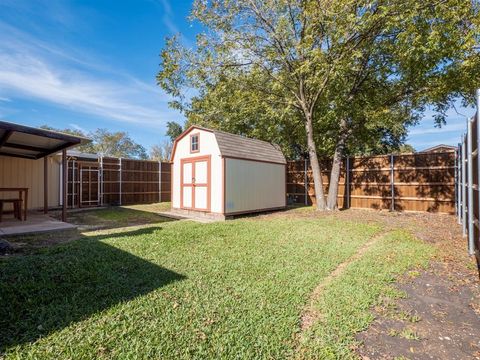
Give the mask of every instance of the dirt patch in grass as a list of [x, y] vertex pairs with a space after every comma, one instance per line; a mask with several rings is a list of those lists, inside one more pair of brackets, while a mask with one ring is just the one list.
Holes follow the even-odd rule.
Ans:
[[362, 345], [357, 349], [358, 355], [365, 359], [430, 359], [434, 358], [453, 359], [480, 359], [480, 341], [478, 337], [480, 326], [480, 284], [477, 266], [474, 259], [467, 255], [467, 239], [462, 237], [461, 227], [453, 215], [422, 213], [392, 213], [387, 211], [349, 210], [330, 213], [319, 213], [310, 208], [299, 208], [279, 213], [263, 215], [261, 218], [269, 217], [304, 218], [331, 217], [361, 223], [381, 223], [385, 230], [405, 229], [421, 240], [434, 245], [437, 250], [428, 269], [409, 272], [397, 282], [396, 288], [405, 294], [405, 298], [394, 300], [386, 298], [372, 310], [376, 320], [368, 329], [357, 336]]
[[[68, 214], [68, 222], [77, 225], [80, 232], [120, 228], [148, 224], [167, 222], [173, 220], [157, 214], [160, 212], [165, 211], [170, 208], [170, 203], [161, 203], [157, 204], [136, 205], [128, 206], [122, 206], [83, 210], [79, 211], [73, 211]], [[55, 215], [60, 218], [60, 213]]]
[[470, 306], [476, 295], [468, 286], [462, 285], [462, 275], [458, 273], [451, 273], [446, 277], [445, 266], [436, 262], [431, 268], [413, 279], [405, 279], [396, 286], [406, 294], [405, 298], [394, 301], [385, 300], [381, 305], [376, 307], [374, 313], [377, 318], [368, 330], [358, 335], [358, 339], [364, 344], [357, 352], [365, 359], [391, 359], [400, 358], [423, 359], [446, 359], [455, 360], [480, 358], [480, 341], [478, 337], [478, 332], [480, 328], [480, 318]]
[[[79, 211], [69, 211], [67, 218], [67, 222], [77, 225], [77, 229], [12, 236], [3, 236], [12, 246], [13, 250], [4, 255], [0, 255], [0, 257], [5, 257], [16, 255], [27, 254], [39, 248], [47, 247], [61, 244], [80, 239], [85, 235], [92, 236], [113, 233], [117, 232], [121, 233], [125, 232], [125, 228], [132, 230], [146, 226], [168, 222], [173, 220], [157, 214], [171, 208], [169, 203], [158, 203], [156, 204], [134, 205], [130, 206], [99, 208], [83, 209]], [[61, 218], [61, 211], [52, 211], [49, 215], [60, 220]]]
[[0, 258], [5, 257], [27, 254], [40, 248], [62, 244], [74, 240], [80, 239], [83, 235], [76, 229], [70, 229], [72, 230], [67, 230], [34, 234], [3, 237], [12, 245], [12, 251], [0, 256]]

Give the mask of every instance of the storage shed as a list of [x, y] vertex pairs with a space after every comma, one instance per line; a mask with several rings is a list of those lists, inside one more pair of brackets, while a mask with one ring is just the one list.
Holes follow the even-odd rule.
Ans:
[[178, 212], [202, 214], [220, 219], [234, 215], [278, 209], [286, 207], [286, 160], [280, 149], [270, 143], [233, 134], [192, 125], [175, 140], [171, 157], [172, 165], [172, 209]]

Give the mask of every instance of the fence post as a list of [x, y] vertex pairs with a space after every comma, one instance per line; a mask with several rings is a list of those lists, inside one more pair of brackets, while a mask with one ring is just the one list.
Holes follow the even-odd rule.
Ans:
[[390, 172], [391, 182], [391, 211], [394, 211], [395, 209], [395, 201], [394, 196], [395, 198], [394, 179], [394, 156], [392, 153], [390, 156], [391, 174]]
[[458, 149], [455, 150], [454, 163], [454, 186], [455, 204], [455, 214], [458, 215], [458, 203], [457, 198], [458, 200], [457, 191], [457, 178], [458, 172], [457, 174], [458, 167], [457, 163]]
[[[475, 148], [476, 146], [477, 160], [477, 182], [476, 187], [478, 199], [476, 200], [480, 201], [480, 187], [479, 189], [480, 183], [480, 149], [479, 145], [480, 137], [480, 87], [476, 91], [476, 105], [477, 109], [476, 114], [474, 121], [476, 121], [477, 132], [476, 141]], [[468, 242], [471, 246], [471, 255], [474, 255], [478, 249], [475, 249], [475, 241], [479, 241], [479, 239], [474, 239], [472, 235], [472, 239]], [[477, 214], [480, 214], [480, 209], [477, 209]], [[480, 227], [480, 225], [477, 221], [477, 227]], [[480, 205], [480, 202], [477, 203]]]
[[119, 158], [119, 205], [122, 205], [122, 158]]
[[466, 135], [463, 136], [462, 147], [462, 202], [462, 227], [463, 235], [465, 238], [467, 231], [466, 232], [467, 227], [466, 223], [467, 209], [467, 194], [466, 196], [467, 190], [467, 170], [466, 161], [467, 163], [466, 157], [467, 159], [466, 152], [467, 152], [466, 145]]
[[344, 191], [346, 195], [346, 207], [344, 208], [349, 209], [350, 207], [350, 159], [349, 161], [350, 157], [348, 155], [346, 158], [346, 165], [345, 184], [345, 189]]
[[308, 167], [307, 158], [305, 158], [304, 161], [304, 178], [305, 196], [304, 194], [305, 201], [305, 205], [308, 205], [308, 174], [307, 176]]
[[458, 224], [461, 224], [462, 214], [462, 201], [461, 194], [462, 184], [461, 175], [463, 171], [462, 158], [462, 150], [461, 143], [458, 143], [457, 152], [457, 162], [456, 181], [457, 210], [457, 214]]
[[100, 180], [99, 178], [100, 184], [100, 205], [103, 206], [104, 202], [104, 195], [103, 197], [104, 189], [104, 182], [103, 177], [104, 179], [103, 164], [103, 156], [100, 156]]
[[162, 201], [161, 192], [161, 187], [162, 171], [162, 164], [161, 159], [158, 163], [159, 167], [159, 203], [163, 202]]
[[473, 118], [468, 121], [467, 134], [467, 150], [468, 182], [468, 208], [467, 212], [468, 218], [468, 236], [469, 252], [472, 256], [473, 246], [473, 228], [474, 224], [473, 211], [473, 158], [472, 153], [473, 145], [472, 147], [473, 133], [472, 135], [473, 122]]

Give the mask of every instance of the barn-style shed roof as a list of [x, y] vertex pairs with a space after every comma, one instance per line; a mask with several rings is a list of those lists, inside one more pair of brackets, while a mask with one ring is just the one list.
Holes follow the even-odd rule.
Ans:
[[260, 161], [275, 163], [286, 164], [286, 160], [282, 152], [279, 147], [268, 142], [256, 139], [248, 138], [244, 136], [233, 134], [218, 130], [193, 125], [183, 132], [175, 141], [174, 148], [172, 152], [172, 161], [175, 151], [176, 143], [193, 130], [198, 129], [210, 132], [214, 134], [218, 144], [220, 152], [223, 157]]

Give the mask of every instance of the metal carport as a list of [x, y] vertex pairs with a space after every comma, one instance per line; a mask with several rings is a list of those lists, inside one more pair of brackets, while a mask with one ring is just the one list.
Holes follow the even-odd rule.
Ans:
[[[90, 140], [85, 138], [59, 132], [26, 126], [10, 122], [0, 121], [0, 155], [3, 156], [20, 158], [33, 160], [44, 159], [44, 213], [48, 213], [48, 175], [47, 156], [62, 152], [62, 168], [66, 169], [67, 156], [66, 155], [66, 150], [75, 146], [89, 142]], [[67, 171], [62, 171], [62, 221], [66, 221], [66, 213], [67, 203], [66, 199], [67, 191]]]

